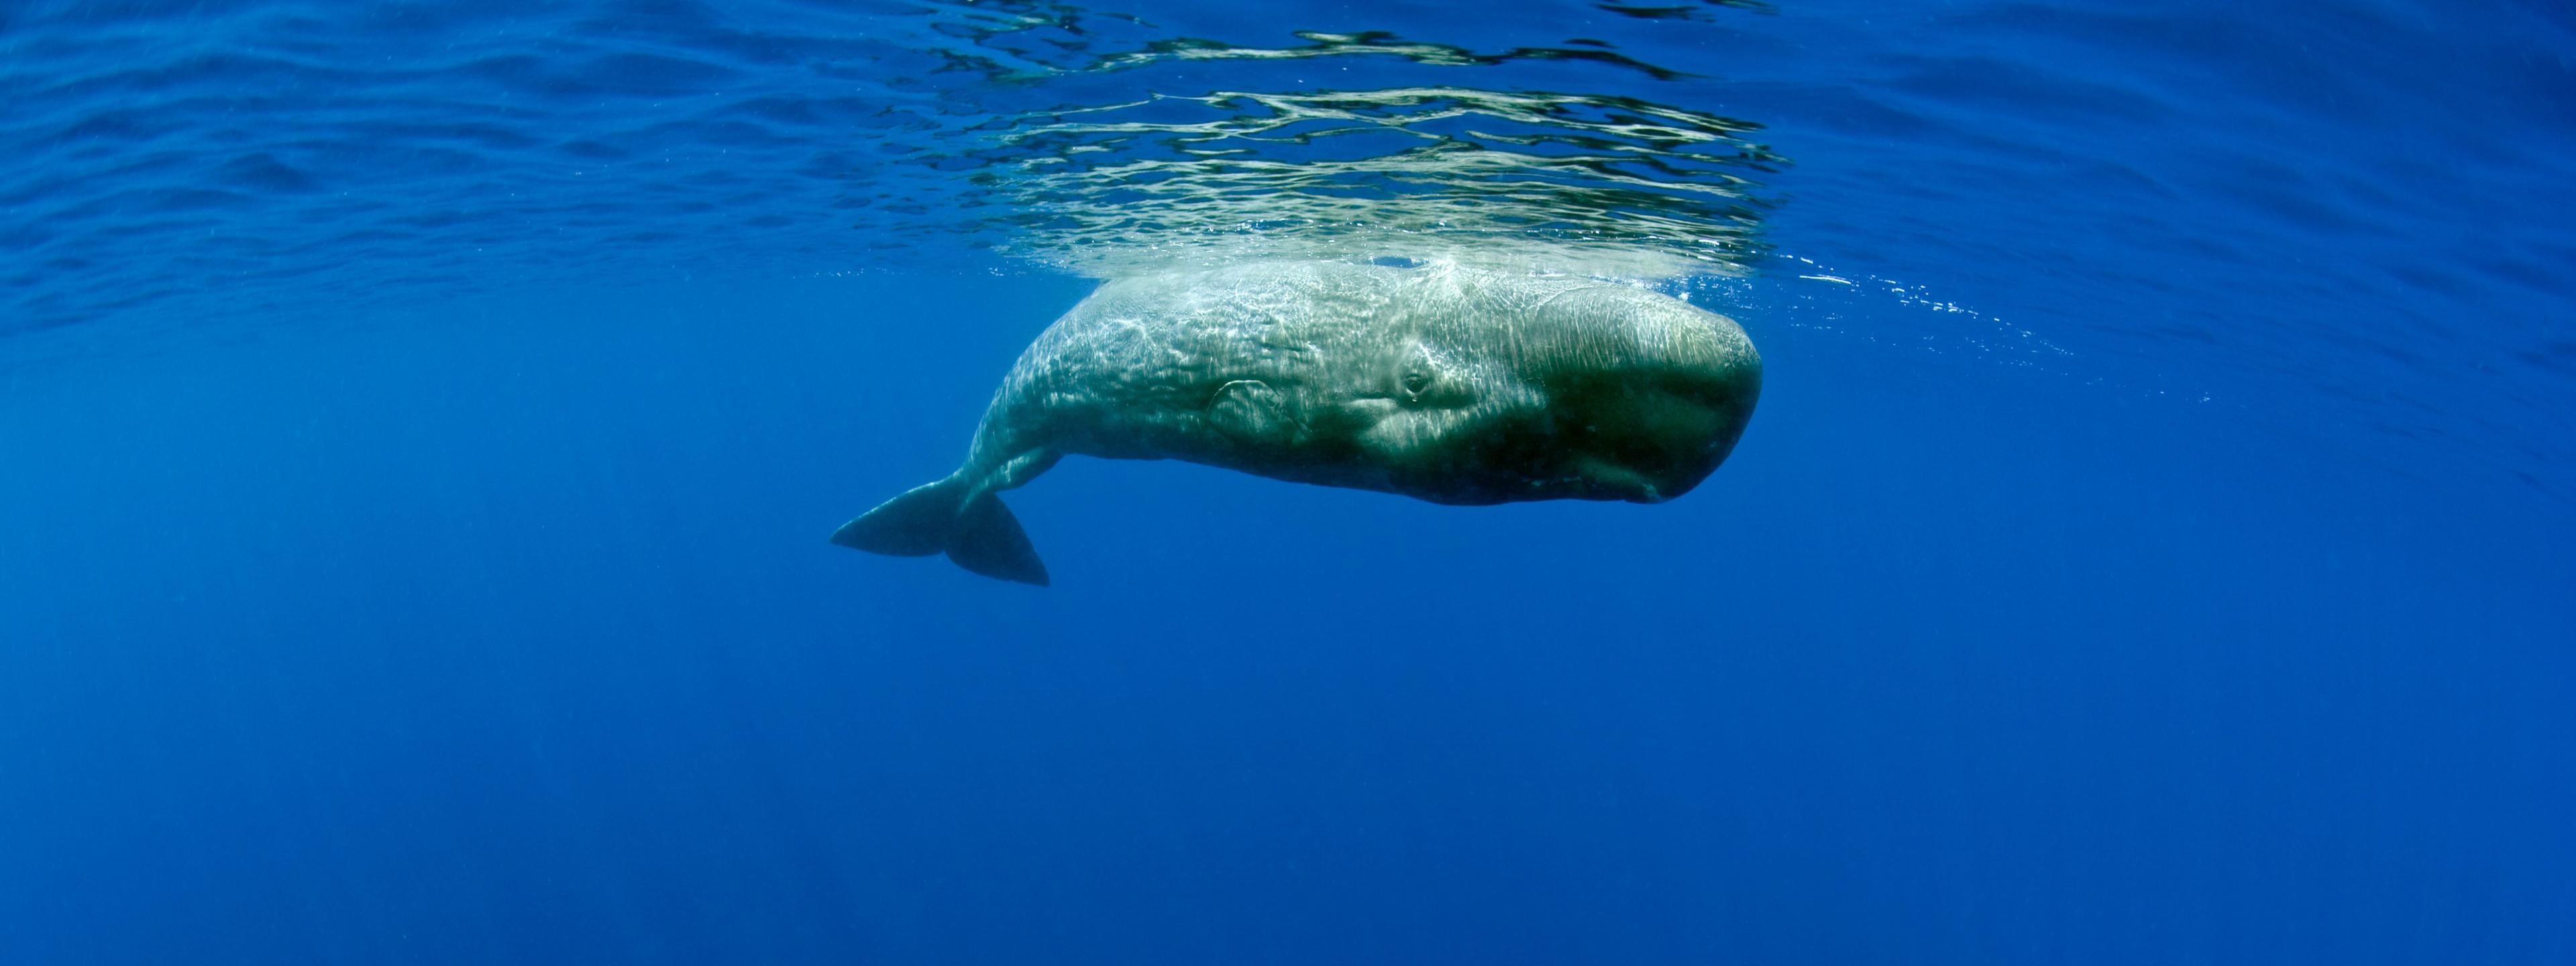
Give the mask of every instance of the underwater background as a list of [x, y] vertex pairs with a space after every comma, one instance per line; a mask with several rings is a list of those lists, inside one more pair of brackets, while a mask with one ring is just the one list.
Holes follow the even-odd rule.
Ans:
[[[0, 963], [2576, 963], [2576, 12], [2547, 0], [2104, 3], [1596, 2], [1198, 4], [1171, 2], [17, 2], [0, 4]], [[1270, 257], [1450, 259], [1637, 279], [1742, 321], [1768, 364], [1761, 407], [1728, 464], [1678, 502], [1454, 508], [1168, 463], [1075, 459], [1010, 498], [1056, 578], [1044, 591], [826, 544], [842, 520], [955, 466], [997, 379], [1028, 340], [1105, 276]]]

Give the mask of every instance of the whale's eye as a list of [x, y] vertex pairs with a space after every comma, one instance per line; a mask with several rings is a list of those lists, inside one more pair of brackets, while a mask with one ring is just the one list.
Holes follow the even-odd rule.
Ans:
[[1408, 395], [1419, 395], [1429, 388], [1432, 382], [1432, 377], [1428, 372], [1418, 369], [1413, 369], [1404, 373], [1401, 380], [1403, 388]]

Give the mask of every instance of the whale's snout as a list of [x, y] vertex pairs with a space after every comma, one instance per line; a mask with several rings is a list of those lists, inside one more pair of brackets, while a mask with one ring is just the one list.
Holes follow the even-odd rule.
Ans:
[[1760, 389], [1762, 363], [1734, 321], [1659, 295], [1635, 291], [1612, 315], [1620, 324], [1583, 331], [1580, 347], [1559, 355], [1545, 378], [1557, 477], [1589, 498], [1658, 503], [1686, 494], [1725, 461], [1749, 421]]
[[1750, 419], [1760, 388], [1762, 363], [1735, 322], [1645, 290], [1606, 286], [1563, 294], [1520, 325], [1482, 390], [1468, 396], [1475, 404], [1429, 419], [1407, 411], [1377, 427], [1394, 444], [1380, 448], [1391, 470], [1390, 488], [1439, 503], [1485, 503], [1565, 498], [1660, 503], [1690, 492], [1728, 457]]
[[1759, 364], [1732, 363], [1721, 367], [1661, 366], [1614, 369], [1567, 380], [1552, 396], [1550, 422], [1565, 473], [1590, 488], [1592, 498], [1658, 503], [1686, 494], [1725, 461], [1748, 422], [1758, 393]]

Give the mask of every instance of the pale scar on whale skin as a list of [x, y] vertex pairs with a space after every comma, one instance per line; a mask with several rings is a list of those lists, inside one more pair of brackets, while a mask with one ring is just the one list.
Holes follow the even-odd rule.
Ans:
[[1023, 529], [995, 494], [1024, 484], [1068, 454], [1127, 459], [1177, 459], [1292, 481], [1396, 493], [1438, 503], [1468, 505], [1554, 499], [1662, 502], [1689, 492], [1729, 455], [1751, 415], [1761, 383], [1761, 359], [1736, 322], [1648, 289], [1594, 278], [1521, 274], [1441, 264], [1412, 267], [1332, 262], [1273, 262], [1109, 280], [1037, 337], [1002, 380], [961, 465], [949, 476], [899, 495], [838, 529], [832, 542], [881, 554], [946, 555], [970, 572], [1041, 585], [1049, 578]]

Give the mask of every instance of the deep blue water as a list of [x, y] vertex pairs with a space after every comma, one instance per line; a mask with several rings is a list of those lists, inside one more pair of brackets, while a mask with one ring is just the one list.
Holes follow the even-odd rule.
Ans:
[[[7, 3], [0, 19], [0, 963], [736, 962], [1255, 963], [2559, 963], [2576, 961], [2576, 144], [2576, 17], [2552, 2], [1491, 4], [920, 3]], [[1027, 340], [1147, 241], [1271, 240], [1394, 255], [1439, 233], [1242, 216], [1300, 192], [1372, 199], [1389, 223], [1448, 199], [1474, 217], [1546, 210], [1527, 238], [1715, 254], [1729, 273], [1658, 282], [1743, 321], [1768, 363], [1761, 409], [1729, 463], [1678, 502], [1453, 508], [1173, 464], [1073, 459], [1010, 499], [1057, 578], [1043, 591], [825, 544], [841, 520], [954, 466], [996, 379]], [[1207, 141], [1049, 127], [1113, 106], [1161, 124], [1263, 116], [1255, 97], [1424, 88], [1554, 98], [1552, 115], [1412, 118], [1406, 128]], [[1172, 204], [1141, 174], [1215, 143], [1299, 177], [1437, 141], [1444, 157], [1628, 158], [1510, 180], [1296, 182]], [[1661, 109], [1724, 136], [1694, 140], [1621, 125]]]

